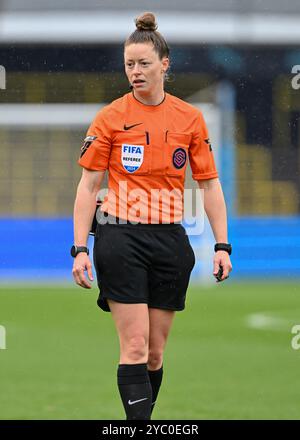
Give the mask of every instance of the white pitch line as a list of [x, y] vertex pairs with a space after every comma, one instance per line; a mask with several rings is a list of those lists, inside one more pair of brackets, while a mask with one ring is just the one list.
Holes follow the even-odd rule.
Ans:
[[278, 331], [287, 330], [291, 324], [291, 320], [282, 317], [270, 316], [272, 314], [269, 312], [264, 312], [262, 313], [257, 313], [248, 315], [245, 320], [248, 327], [260, 330], [267, 330]]

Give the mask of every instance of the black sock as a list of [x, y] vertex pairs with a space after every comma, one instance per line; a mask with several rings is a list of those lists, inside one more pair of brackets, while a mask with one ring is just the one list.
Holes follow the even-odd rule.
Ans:
[[147, 363], [142, 364], [120, 364], [118, 368], [118, 386], [121, 397], [126, 414], [128, 420], [150, 420], [151, 414], [152, 390], [147, 369]]
[[161, 385], [163, 374], [163, 365], [160, 369], [152, 371], [150, 370], [148, 370], [149, 377], [152, 388], [152, 399], [151, 412], [152, 414], [157, 397]]

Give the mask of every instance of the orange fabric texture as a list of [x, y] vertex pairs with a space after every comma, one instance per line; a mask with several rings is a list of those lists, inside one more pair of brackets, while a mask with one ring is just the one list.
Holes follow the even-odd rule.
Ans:
[[78, 163], [83, 167], [90, 170], [108, 170], [108, 193], [104, 200], [101, 209], [114, 216], [144, 223], [160, 223], [181, 221], [183, 212], [183, 195], [186, 165], [189, 160], [194, 180], [210, 179], [218, 177], [213, 155], [209, 142], [209, 136], [202, 113], [191, 105], [166, 92], [164, 101], [156, 106], [144, 105], [135, 98], [132, 93], [128, 93], [100, 110], [88, 130]]

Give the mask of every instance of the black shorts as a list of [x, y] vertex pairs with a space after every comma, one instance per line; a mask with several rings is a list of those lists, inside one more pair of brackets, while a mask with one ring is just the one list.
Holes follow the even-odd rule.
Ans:
[[184, 227], [180, 224], [129, 224], [98, 224], [95, 235], [93, 256], [99, 290], [98, 305], [104, 311], [110, 311], [107, 298], [123, 303], [146, 303], [150, 307], [177, 311], [184, 310], [186, 294], [191, 272], [195, 263], [195, 256]]

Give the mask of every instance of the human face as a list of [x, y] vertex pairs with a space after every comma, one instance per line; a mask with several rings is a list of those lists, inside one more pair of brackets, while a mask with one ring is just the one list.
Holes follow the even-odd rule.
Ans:
[[166, 57], [160, 60], [159, 57], [152, 44], [144, 43], [133, 44], [133, 43], [125, 47], [124, 53], [125, 71], [129, 82], [133, 87], [134, 93], [143, 97], [150, 96], [154, 97], [160, 95], [163, 91], [163, 83], [164, 75], [169, 65], [169, 59]]

